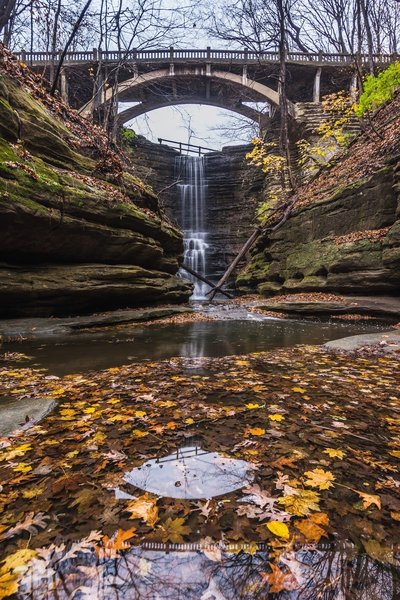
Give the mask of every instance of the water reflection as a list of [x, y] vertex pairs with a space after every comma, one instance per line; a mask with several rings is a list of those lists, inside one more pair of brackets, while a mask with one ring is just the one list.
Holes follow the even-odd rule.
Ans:
[[46, 343], [22, 342], [4, 345], [4, 350], [22, 352], [34, 357], [33, 362], [48, 369], [57, 375], [103, 369], [121, 365], [133, 361], [167, 359], [174, 356], [180, 356], [193, 358], [206, 356], [217, 357], [235, 354], [242, 354], [301, 344], [320, 344], [327, 341], [361, 333], [374, 332], [383, 328], [372, 324], [367, 325], [354, 322], [339, 323], [281, 320], [272, 319], [261, 321], [236, 320], [201, 322], [177, 325], [166, 325], [126, 328], [120, 331], [112, 331], [93, 333], [68, 339], [61, 339]]
[[33, 560], [21, 583], [18, 598], [46, 599], [139, 600], [261, 600], [272, 597], [293, 600], [398, 600], [400, 591], [398, 570], [373, 559], [365, 554], [357, 553], [355, 548], [348, 544], [341, 547], [306, 547], [296, 552], [288, 552], [281, 555], [276, 566], [283, 575], [271, 580], [271, 564], [268, 549], [255, 546], [239, 551], [241, 545], [193, 544], [189, 550], [187, 545], [174, 545], [174, 549], [164, 544], [148, 544], [141, 547], [133, 547], [117, 556], [100, 559], [96, 553], [76, 543], [69, 548], [53, 546], [51, 551]]
[[144, 490], [164, 497], [194, 499], [207, 499], [234, 491], [243, 487], [252, 481], [252, 465], [245, 461], [225, 457], [218, 453], [204, 451], [198, 446], [189, 446], [178, 449], [175, 453], [160, 459], [153, 459], [125, 474], [124, 479], [127, 483]]

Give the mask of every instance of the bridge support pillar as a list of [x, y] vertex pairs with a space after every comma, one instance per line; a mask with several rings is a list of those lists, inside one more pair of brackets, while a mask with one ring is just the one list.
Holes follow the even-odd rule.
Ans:
[[358, 85], [358, 76], [357, 72], [354, 72], [351, 80], [350, 87], [350, 96], [353, 103], [357, 100]]
[[248, 70], [247, 69], [247, 65], [245, 65], [243, 66], [242, 75], [242, 85], [245, 86], [247, 85], [247, 74]]
[[65, 68], [61, 70], [60, 79], [60, 88], [61, 96], [64, 102], [68, 103], [68, 82]]
[[314, 80], [313, 97], [313, 102], [315, 103], [319, 103], [320, 101], [320, 85], [321, 79], [322, 69], [323, 68], [319, 67], [316, 72]]

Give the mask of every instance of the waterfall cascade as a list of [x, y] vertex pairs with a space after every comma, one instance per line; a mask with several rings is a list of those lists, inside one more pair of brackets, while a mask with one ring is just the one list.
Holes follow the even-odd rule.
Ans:
[[[184, 240], [184, 263], [201, 275], [206, 275], [207, 261], [207, 252], [208, 248], [206, 226], [207, 183], [205, 175], [205, 157], [185, 156], [181, 155], [176, 158], [175, 170], [181, 182], [178, 184], [180, 208], [180, 226], [183, 230]], [[182, 270], [182, 276], [192, 281], [195, 286], [192, 299], [205, 299], [209, 286]]]

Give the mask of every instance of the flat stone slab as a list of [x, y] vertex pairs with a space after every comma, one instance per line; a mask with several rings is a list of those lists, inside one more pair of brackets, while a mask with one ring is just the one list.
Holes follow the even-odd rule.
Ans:
[[21, 399], [0, 397], [0, 436], [5, 436], [20, 428], [21, 426], [26, 427], [26, 418], [28, 417], [29, 421], [36, 422], [43, 418], [56, 404], [54, 400], [50, 398], [27, 398]]
[[351, 314], [357, 314], [370, 316], [383, 317], [400, 318], [400, 298], [383, 296], [385, 297], [348, 297], [334, 301], [294, 301], [272, 302], [265, 302], [256, 305], [261, 310], [308, 316]]
[[388, 332], [381, 332], [357, 335], [331, 341], [324, 344], [326, 348], [337, 350], [352, 351], [371, 346], [379, 346], [386, 353], [400, 352], [400, 330], [393, 330]]
[[139, 322], [143, 322], [160, 319], [174, 315], [192, 312], [192, 308], [188, 306], [168, 306], [166, 307], [159, 307], [136, 309], [119, 310], [95, 315], [64, 318], [34, 318], [8, 319], [0, 321], [0, 338], [2, 337], [4, 341], [18, 340], [18, 338], [22, 338], [26, 340], [37, 339], [43, 339], [55, 336], [68, 336], [81, 330], [124, 324]]

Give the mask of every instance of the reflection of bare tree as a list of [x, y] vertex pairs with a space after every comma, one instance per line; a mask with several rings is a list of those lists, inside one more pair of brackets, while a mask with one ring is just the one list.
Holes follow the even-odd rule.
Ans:
[[[187, 544], [175, 545], [173, 552], [167, 544], [156, 543], [141, 547], [133, 547], [118, 556], [102, 559], [95, 553], [84, 546], [80, 552], [78, 543], [67, 551], [63, 546], [42, 553], [43, 559], [35, 559], [22, 581], [18, 598], [24, 599], [63, 600], [69, 599], [124, 600], [260, 600], [268, 598], [268, 585], [262, 573], [268, 572], [268, 553], [263, 548], [254, 553], [232, 551], [229, 546], [224, 549], [217, 545], [203, 546], [193, 544], [189, 551]], [[332, 547], [328, 545], [316, 548], [310, 547], [282, 556], [279, 565], [282, 570], [292, 573], [298, 582], [298, 590], [284, 591], [274, 597], [290, 600], [396, 600], [399, 596], [400, 570], [357, 552], [353, 546]]]

